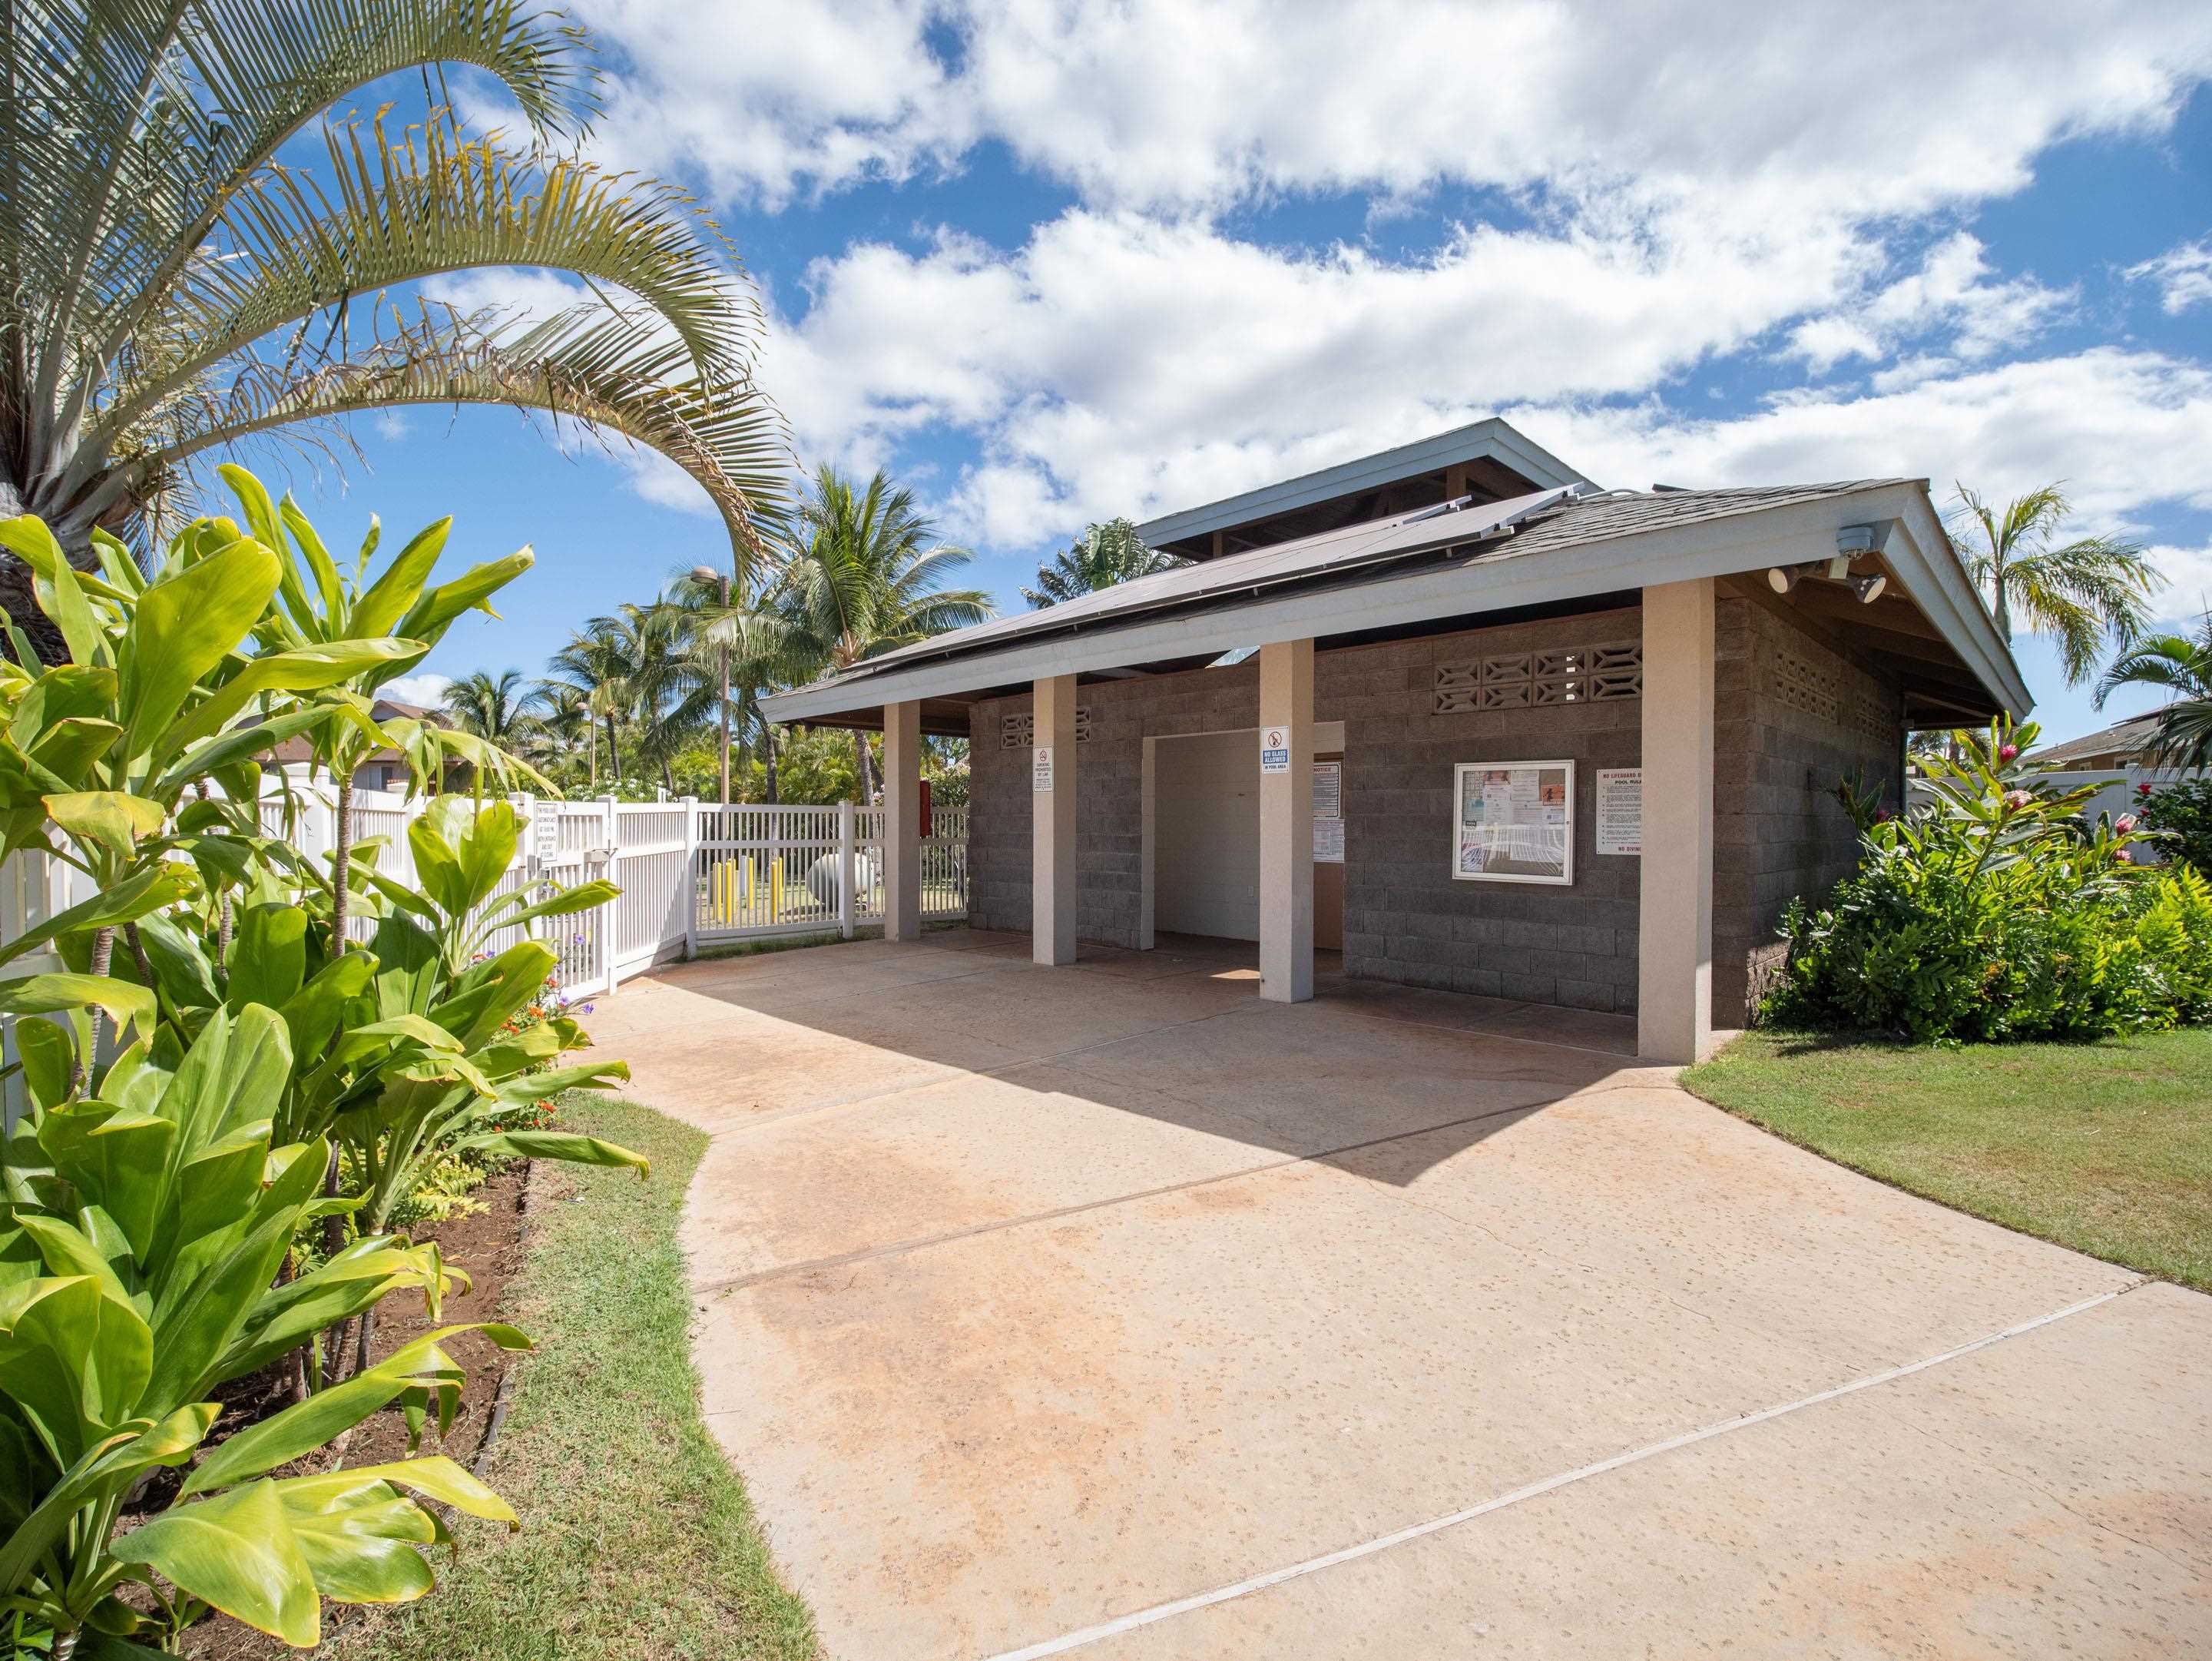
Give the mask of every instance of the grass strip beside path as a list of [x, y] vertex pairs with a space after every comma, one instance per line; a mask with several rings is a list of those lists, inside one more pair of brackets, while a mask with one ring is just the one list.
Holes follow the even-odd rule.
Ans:
[[566, 1165], [539, 1166], [523, 1271], [511, 1286], [508, 1317], [536, 1340], [539, 1353], [521, 1361], [509, 1417], [484, 1475], [521, 1514], [522, 1530], [514, 1535], [460, 1519], [458, 1556], [436, 1554], [437, 1588], [420, 1603], [369, 1614], [324, 1653], [390, 1661], [592, 1661], [617, 1657], [671, 1658], [672, 1661], [810, 1661], [819, 1653], [806, 1606], [779, 1580], [743, 1486], [702, 1421], [689, 1341], [691, 1312], [676, 1231], [684, 1194], [708, 1140], [696, 1131], [632, 1103], [570, 1097], [562, 1106], [561, 1126], [617, 1141], [649, 1155], [653, 1176]]
[[1681, 1078], [1686, 1087], [1713, 1104], [1848, 1166], [1977, 1216], [2149, 1274], [2212, 1292], [2212, 1030], [2197, 1029], [2087, 1044], [1970, 1045], [1943, 1050], [1811, 1034], [1753, 1031]]

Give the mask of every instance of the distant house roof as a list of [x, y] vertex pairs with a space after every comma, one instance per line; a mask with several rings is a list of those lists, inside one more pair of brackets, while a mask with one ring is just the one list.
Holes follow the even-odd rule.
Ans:
[[[1726, 575], [1832, 556], [1842, 525], [1875, 524], [1879, 555], [1898, 580], [1891, 598], [1859, 606], [1841, 597], [1842, 624], [1875, 644], [1902, 632], [1926, 643], [1894, 642], [1926, 687], [1927, 709], [2027, 709], [2027, 688], [1942, 532], [1922, 481], [1890, 478], [1766, 488], [1580, 493], [1555, 488], [1498, 502], [1466, 501], [1324, 532], [1135, 580], [1069, 602], [951, 631], [867, 660], [839, 675], [763, 699], [764, 712], [777, 721], [863, 719], [888, 702], [972, 697], [1043, 674], [1161, 671], [1275, 639], [1366, 637], [1510, 609], [1566, 602], [1627, 601], [1650, 583]], [[924, 721], [955, 731], [958, 712], [925, 703]]]
[[2139, 758], [2153, 742], [2157, 715], [2154, 714], [2132, 718], [2061, 744], [2041, 747], [2032, 752], [2032, 759], [2076, 767], [2124, 766]]
[[[443, 727], [453, 725], [451, 718], [442, 711], [380, 697], [372, 703], [372, 719], [380, 721], [404, 719], [427, 722]], [[281, 764], [302, 764], [313, 759], [312, 740], [302, 735], [281, 740], [270, 752], [272, 758]], [[398, 751], [386, 747], [377, 750], [365, 758], [366, 764], [395, 764], [404, 759]]]

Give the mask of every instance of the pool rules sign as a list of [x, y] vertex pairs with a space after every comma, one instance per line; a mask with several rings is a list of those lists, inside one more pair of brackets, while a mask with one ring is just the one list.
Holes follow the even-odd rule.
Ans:
[[1639, 855], [1642, 852], [1642, 809], [1641, 769], [1596, 770], [1596, 852], [1601, 855]]

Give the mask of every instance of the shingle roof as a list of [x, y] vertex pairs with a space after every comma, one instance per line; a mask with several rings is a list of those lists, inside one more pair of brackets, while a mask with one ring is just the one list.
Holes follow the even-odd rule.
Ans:
[[1501, 552], [1516, 556], [1704, 521], [1919, 481], [1885, 478], [1802, 485], [1640, 492], [1613, 491], [1581, 498], [1523, 526]]
[[1261, 586], [1275, 593], [1301, 586], [1352, 584], [1395, 575], [1415, 557], [1460, 558], [1468, 564], [1540, 555], [1558, 550], [1914, 482], [1883, 478], [1793, 486], [1643, 492], [1610, 491], [1577, 497], [1549, 491], [1442, 515], [1433, 509], [1341, 528], [1139, 579], [1057, 605], [996, 618], [900, 648], [811, 684], [819, 688], [866, 681], [885, 670], [1006, 647], [1043, 635], [1119, 626], [1159, 613], [1236, 605]]
[[2041, 747], [2031, 752], [2032, 758], [2043, 763], [2067, 763], [2107, 754], [2125, 755], [2145, 749], [2151, 744], [2157, 718], [2155, 714], [2132, 718], [2058, 745]]

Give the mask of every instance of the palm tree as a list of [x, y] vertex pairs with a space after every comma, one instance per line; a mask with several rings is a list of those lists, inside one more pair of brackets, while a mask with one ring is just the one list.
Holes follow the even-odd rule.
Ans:
[[[573, 635], [569, 642], [549, 659], [547, 677], [541, 685], [545, 696], [556, 697], [571, 693], [581, 700], [592, 722], [603, 722], [609, 748], [611, 776], [618, 787], [622, 777], [617, 718], [627, 706], [629, 658], [623, 634], [611, 619], [599, 618]], [[599, 781], [597, 734], [592, 735], [589, 749], [590, 789], [596, 794]]]
[[444, 713], [462, 730], [495, 742], [503, 749], [516, 749], [537, 729], [528, 691], [521, 671], [511, 667], [494, 678], [489, 672], [477, 671], [448, 686], [443, 700]]
[[[894, 486], [880, 470], [860, 490], [826, 463], [817, 472], [800, 509], [798, 545], [775, 581], [757, 631], [763, 667], [774, 678], [793, 684], [846, 670], [866, 660], [946, 630], [970, 625], [992, 615], [990, 599], [982, 590], [943, 588], [944, 581], [974, 558], [969, 550], [933, 542], [933, 525], [918, 511], [910, 490]], [[864, 803], [873, 797], [873, 769], [865, 733], [854, 732], [859, 790]]]
[[1093, 593], [1135, 578], [1176, 568], [1188, 563], [1151, 549], [1138, 536], [1133, 523], [1125, 518], [1089, 526], [1080, 539], [1038, 569], [1036, 588], [1024, 587], [1020, 593], [1033, 608], [1040, 608]]
[[760, 713], [757, 700], [769, 675], [763, 659], [763, 618], [758, 606], [745, 599], [740, 575], [701, 564], [676, 573], [663, 603], [676, 615], [686, 650], [699, 672], [711, 678], [717, 690], [720, 801], [726, 806], [731, 800], [731, 759], [733, 747], [745, 745], [750, 733], [762, 739], [769, 802], [775, 801], [776, 764], [773, 728]]
[[2208, 618], [2194, 637], [2169, 634], [2140, 639], [2121, 654], [2107, 669], [2096, 691], [2095, 702], [2100, 709], [2109, 694], [2121, 685], [2144, 685], [2163, 689], [2173, 699], [2156, 712], [2152, 752], [2162, 764], [2186, 770], [2202, 770], [2212, 764], [2212, 618]]
[[716, 696], [715, 683], [690, 649], [685, 614], [663, 599], [647, 605], [623, 604], [617, 618], [595, 620], [595, 625], [611, 623], [625, 644], [629, 666], [623, 680], [641, 763], [659, 769], [664, 787], [673, 793], [672, 761], [675, 755], [713, 716]]
[[2158, 580], [2137, 544], [2114, 537], [2085, 537], [2060, 544], [2054, 541], [2071, 509], [2059, 485], [2051, 484], [2015, 498], [2000, 514], [1961, 484], [1956, 488], [1960, 508], [1952, 532], [1954, 545], [1990, 606], [2000, 630], [2009, 642], [2016, 616], [2028, 631], [2055, 636], [2069, 685], [2079, 685], [2094, 672], [2106, 637], [2124, 648], [2148, 622], [2147, 599]]
[[596, 722], [586, 696], [574, 686], [542, 679], [532, 685], [525, 700], [532, 727], [523, 740], [526, 753], [533, 759], [548, 764], [556, 757], [571, 757], [575, 749], [589, 743], [594, 764], [596, 761]]
[[[744, 561], [753, 549], [750, 512], [781, 495], [786, 452], [778, 419], [750, 380], [759, 311], [721, 236], [680, 191], [552, 153], [585, 131], [595, 102], [588, 43], [562, 14], [497, 0], [13, 0], [0, 15], [0, 516], [37, 513], [75, 554], [98, 525], [147, 540], [167, 497], [205, 457], [288, 425], [402, 405], [483, 403], [543, 409], [665, 453], [708, 490]], [[361, 88], [418, 69], [428, 79], [453, 62], [493, 76], [527, 129], [520, 139], [467, 136], [451, 110], [434, 106], [403, 131], [332, 109]], [[386, 297], [441, 273], [510, 265], [582, 275], [592, 298], [539, 320]], [[61, 644], [33, 607], [27, 574], [11, 555], [0, 563], [0, 600], [46, 651]], [[276, 160], [319, 118], [327, 167]]]

